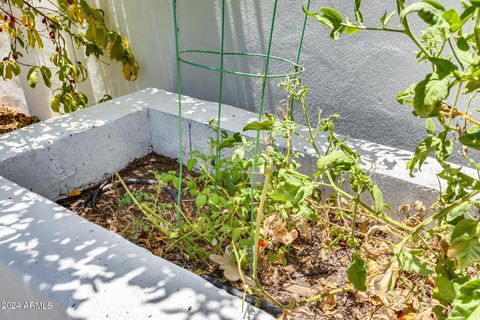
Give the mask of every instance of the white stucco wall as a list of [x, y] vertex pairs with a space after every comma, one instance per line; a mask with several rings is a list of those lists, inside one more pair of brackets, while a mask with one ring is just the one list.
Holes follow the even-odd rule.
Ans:
[[[304, 83], [311, 87], [309, 102], [314, 116], [318, 106], [324, 110], [324, 114], [338, 113], [343, 117], [337, 126], [339, 133], [396, 147], [412, 150], [424, 134], [423, 121], [412, 117], [410, 109], [396, 104], [395, 95], [413, 82], [421, 80], [425, 73], [426, 65], [417, 65], [415, 61], [414, 48], [407, 38], [400, 34], [373, 32], [344, 37], [338, 41], [329, 40], [327, 29], [310, 18], [305, 39], [302, 61], [307, 70], [304, 76]], [[171, 6], [172, 0], [91, 0], [106, 10], [109, 23], [128, 37], [141, 67], [139, 79], [135, 82], [124, 81], [121, 75], [121, 68], [116, 62], [106, 67], [89, 60], [90, 78], [83, 88], [89, 93], [91, 104], [107, 92], [115, 97], [147, 87], [157, 87], [167, 90], [176, 90], [176, 79]], [[226, 51], [241, 51], [265, 52], [267, 43], [273, 0], [227, 0]], [[178, 0], [180, 34], [180, 45], [182, 49], [219, 49], [220, 0]], [[305, 0], [280, 0], [272, 54], [295, 59], [303, 15], [301, 8]], [[224, 103], [256, 111], [259, 105], [260, 85], [259, 80], [226, 75], [225, 80]], [[184, 93], [201, 99], [217, 101], [219, 74], [187, 66], [182, 66]], [[385, 10], [393, 11], [395, 1], [363, 0], [365, 24], [377, 24]], [[260, 72], [264, 61], [258, 58], [227, 58], [225, 67]], [[266, 111], [272, 111], [285, 94], [276, 87], [277, 81], [271, 81], [267, 88]], [[44, 91], [37, 93], [27, 89], [26, 96], [32, 114], [47, 107]], [[312, 9], [331, 4], [343, 12], [352, 12], [353, 1], [312, 1]], [[272, 71], [289, 71], [288, 67], [272, 63]], [[214, 65], [219, 62], [210, 58], [210, 63]], [[0, 90], [5, 85], [0, 79]], [[456, 1], [441, 1], [446, 4]]]

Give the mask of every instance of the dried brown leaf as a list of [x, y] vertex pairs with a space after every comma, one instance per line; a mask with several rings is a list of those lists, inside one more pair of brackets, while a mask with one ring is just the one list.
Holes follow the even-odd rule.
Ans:
[[231, 282], [236, 282], [242, 279], [242, 276], [246, 283], [250, 287], [254, 287], [255, 283], [252, 279], [243, 274], [239, 274], [238, 266], [233, 263], [230, 256], [225, 252], [223, 256], [212, 254], [209, 256], [210, 260], [219, 266], [219, 267], [223, 272], [225, 279]]
[[322, 300], [322, 310], [325, 314], [325, 315], [329, 316], [337, 313], [337, 300], [335, 296], [336, 295], [329, 295]]
[[267, 237], [271, 237], [273, 242], [282, 243], [285, 245], [289, 245], [298, 238], [298, 231], [295, 229], [288, 231], [286, 227], [286, 222], [279, 218], [274, 215], [271, 215], [264, 219], [263, 228], [264, 232]]
[[386, 296], [389, 290], [395, 286], [397, 278], [398, 262], [395, 260], [394, 262], [390, 262], [386, 269], [379, 274], [373, 278], [373, 283], [372, 283], [374, 290], [375, 295], [381, 299], [382, 303], [388, 305], [388, 300], [387, 302]]
[[223, 256], [212, 254], [209, 257], [211, 261], [218, 265], [220, 269], [224, 271], [224, 276], [228, 281], [235, 282], [240, 280], [241, 278], [240, 274], [239, 274], [237, 266], [232, 262], [230, 257], [226, 252]]
[[306, 220], [302, 220], [301, 222], [297, 224], [297, 228], [300, 230], [300, 234], [302, 238], [309, 239], [312, 235], [312, 231], [310, 226]]
[[426, 211], [427, 210], [423, 203], [423, 202], [417, 200], [415, 203], [414, 209], [418, 212], [422, 213]]
[[310, 297], [318, 293], [318, 291], [312, 288], [293, 283], [287, 283], [283, 285], [284, 290], [285, 290], [291, 293], [296, 294], [303, 297]]

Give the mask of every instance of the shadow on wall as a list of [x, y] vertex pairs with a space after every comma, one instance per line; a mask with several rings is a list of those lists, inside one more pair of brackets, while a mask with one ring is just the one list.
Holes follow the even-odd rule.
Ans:
[[[210, 285], [200, 278], [160, 258], [153, 258], [151, 253], [139, 247], [130, 245], [126, 240], [97, 226], [54, 204], [50, 201], [40, 197], [0, 178], [2, 183], [0, 187], [0, 193], [15, 195], [12, 198], [0, 200], [0, 262], [14, 270], [22, 270], [25, 285], [34, 287], [68, 310], [69, 315], [79, 320], [84, 319], [99, 318], [123, 319], [130, 316], [136, 319], [153, 319], [162, 314], [162, 319], [203, 319], [219, 316], [223, 319], [238, 319], [238, 305], [234, 306], [231, 299], [225, 292], [209, 289]], [[250, 315], [249, 319], [256, 319], [256, 315]]]
[[88, 84], [96, 102], [106, 93], [116, 97], [131, 93], [140, 89], [153, 86], [172, 91], [174, 82], [173, 71], [173, 52], [171, 33], [170, 10], [169, 0], [142, 0], [140, 5], [138, 1], [120, 0], [116, 1], [106, 0], [96, 0], [95, 4], [106, 11], [106, 23], [114, 28], [127, 38], [140, 67], [139, 78], [135, 81], [124, 80], [121, 63], [113, 62], [109, 65], [97, 63], [95, 58], [88, 58], [88, 65], [90, 76]]
[[[266, 54], [273, 10], [273, 1], [260, 2], [256, 1], [226, 1], [225, 28], [225, 52], [250, 52]], [[180, 39], [180, 50], [196, 49], [220, 51], [221, 29], [221, 1], [192, 1], [178, 0]], [[304, 1], [296, 1], [287, 5], [280, 2], [276, 20], [276, 24], [272, 47], [272, 54], [295, 61], [303, 18], [301, 7]], [[231, 75], [224, 75], [224, 82], [223, 103], [258, 112], [260, 100], [262, 82], [260, 79]], [[182, 65], [182, 76], [185, 93], [208, 101], [218, 101], [220, 74], [186, 65]], [[264, 72], [265, 59], [261, 57], [225, 57], [225, 69], [260, 74]], [[283, 94], [277, 87], [279, 80], [271, 80], [267, 81], [265, 111], [273, 112], [280, 99], [278, 93]], [[218, 68], [221, 62], [218, 55], [208, 57], [192, 57], [193, 61]], [[287, 73], [292, 71], [291, 65], [270, 61], [269, 73]], [[294, 21], [287, 15], [292, 13], [298, 20]], [[285, 41], [289, 41], [289, 45], [285, 47]], [[286, 23], [290, 25], [289, 29], [285, 28]]]
[[[142, 0], [141, 5], [136, 1], [128, 0], [96, 0], [95, 5], [105, 10], [106, 23], [121, 34], [126, 36], [140, 66], [139, 78], [135, 81], [128, 81], [124, 79], [121, 62], [109, 62], [108, 51], [104, 52], [107, 57], [101, 58], [108, 63], [102, 63], [92, 56], [87, 58], [84, 53], [83, 48], [74, 50], [73, 46], [68, 46], [69, 53], [77, 58], [87, 69], [90, 77], [86, 81], [79, 84], [80, 90], [86, 94], [89, 100], [88, 105], [95, 104], [106, 94], [116, 97], [128, 94], [146, 87], [157, 87], [172, 91], [174, 80], [173, 74], [174, 62], [173, 38], [171, 36], [171, 8], [168, 0]], [[24, 67], [20, 77], [30, 113], [38, 115], [42, 120], [56, 116], [50, 108], [51, 88], [47, 88], [41, 80], [35, 89], [30, 88], [26, 76], [28, 69]], [[38, 65], [45, 64], [52, 67], [49, 56], [54, 50], [54, 46], [49, 42], [45, 42], [45, 47], [43, 51], [30, 53], [25, 56], [25, 62]], [[54, 76], [52, 88], [60, 86]], [[47, 7], [51, 5], [47, 3]]]

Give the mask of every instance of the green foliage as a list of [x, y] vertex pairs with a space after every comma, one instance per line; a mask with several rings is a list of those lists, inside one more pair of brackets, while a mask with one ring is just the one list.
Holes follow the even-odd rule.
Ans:
[[458, 262], [458, 267], [462, 270], [480, 261], [480, 242], [479, 238], [478, 225], [477, 221], [469, 219], [465, 219], [456, 224], [451, 236], [451, 244], [448, 252], [449, 256], [454, 257]]
[[[465, 160], [478, 170], [480, 164], [468, 155], [468, 148], [480, 150], [480, 123], [477, 119], [479, 110], [470, 109], [476, 102], [480, 87], [480, 2], [475, 0], [461, 0], [460, 12], [455, 8], [448, 8], [439, 1], [423, 0], [408, 3], [404, 0], [392, 0], [397, 6], [396, 12], [384, 14], [380, 19], [380, 25], [365, 26], [363, 20], [359, 1], [352, 0], [356, 23], [333, 8], [322, 8], [317, 12], [306, 13], [332, 30], [331, 37], [337, 39], [343, 35], [369, 31], [390, 32], [406, 36], [419, 49], [414, 53], [419, 63], [429, 64], [432, 71], [397, 95], [398, 103], [412, 105], [414, 117], [426, 118], [426, 136], [418, 145], [413, 157], [407, 165], [411, 175], [420, 170], [428, 156], [433, 156], [444, 170], [437, 175], [446, 185], [437, 203], [431, 208], [434, 213], [412, 229], [396, 246], [395, 251], [399, 265], [404, 271], [426, 277], [435, 274], [436, 284], [433, 295], [442, 304], [433, 308], [438, 318], [459, 319], [476, 319], [480, 317], [480, 298], [479, 281], [474, 279], [479, 276], [480, 247], [478, 219], [470, 215], [480, 205], [474, 197], [480, 192], [479, 180], [464, 173], [461, 168], [446, 162], [455, 150], [462, 150]], [[446, 239], [443, 248], [432, 249], [425, 238], [441, 237]], [[409, 21], [414, 16], [419, 17], [424, 24], [413, 31]], [[401, 24], [396, 28], [390, 26], [395, 15]], [[382, 201], [376, 200], [379, 206]], [[467, 101], [467, 105], [460, 105]]]
[[[103, 62], [102, 58], [108, 56], [110, 60], [120, 62], [123, 67], [123, 73], [126, 80], [135, 80], [138, 75], [139, 67], [125, 38], [108, 27], [105, 21], [104, 12], [89, 5], [86, 0], [59, 0], [49, 2], [50, 8], [34, 3], [29, 0], [5, 0], [0, 5], [0, 32], [4, 32], [8, 35], [10, 43], [10, 50], [0, 63], [0, 77], [7, 80], [19, 75], [21, 71], [20, 66], [28, 67], [27, 79], [32, 89], [37, 86], [40, 73], [44, 83], [48, 88], [52, 87], [52, 69], [60, 86], [53, 89], [53, 97], [51, 101], [51, 107], [53, 111], [63, 113], [71, 112], [88, 106], [88, 99], [78, 88], [78, 84], [86, 80], [88, 76], [87, 70], [76, 55], [82, 51], [86, 57], [93, 56]], [[48, 64], [31, 65], [22, 61], [23, 54], [36, 50], [42, 51], [45, 45], [43, 41], [50, 41], [54, 50], [50, 55]]]
[[447, 320], [472, 320], [480, 318], [480, 279], [472, 280], [466, 283], [460, 287], [458, 295], [452, 303], [453, 309]]
[[417, 253], [410, 251], [406, 250], [402, 250], [398, 256], [398, 260], [401, 267], [405, 270], [411, 273], [427, 276], [433, 273], [433, 269], [432, 271], [425, 262], [422, 262]]
[[367, 291], [366, 281], [368, 270], [365, 261], [357, 254], [352, 254], [352, 263], [348, 270], [348, 277], [349, 281], [353, 284], [356, 289], [360, 291]]

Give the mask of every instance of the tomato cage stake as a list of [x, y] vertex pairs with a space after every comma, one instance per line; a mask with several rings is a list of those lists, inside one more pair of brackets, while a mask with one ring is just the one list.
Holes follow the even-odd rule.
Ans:
[[[305, 15], [301, 29], [300, 39], [295, 62], [289, 60], [281, 57], [271, 55], [271, 51], [278, 5], [279, 0], [273, 0], [273, 10], [266, 53], [240, 52], [224, 52], [225, 34], [225, 10], [226, 0], [221, 0], [221, 28], [220, 51], [210, 50], [180, 50], [179, 45], [179, 32], [177, 16], [177, 0], [172, 0], [176, 55], [177, 80], [178, 94], [178, 110], [179, 118], [178, 122], [179, 138], [179, 174], [177, 208], [177, 224], [179, 224], [181, 219], [182, 210], [181, 201], [181, 193], [183, 173], [183, 130], [182, 101], [182, 90], [181, 67], [182, 63], [207, 70], [219, 73], [218, 107], [216, 135], [215, 166], [215, 176], [218, 181], [219, 164], [221, 155], [221, 151], [218, 143], [221, 137], [221, 120], [223, 97], [223, 79], [225, 74], [247, 77], [259, 78], [262, 80], [260, 104], [259, 109], [259, 121], [261, 121], [264, 113], [266, 85], [268, 79], [298, 76], [304, 71], [304, 67], [299, 64], [307, 22], [307, 16]], [[241, 56], [260, 57], [264, 58], [264, 64], [263, 73], [259, 74], [226, 69], [224, 67], [224, 56]], [[256, 182], [256, 173], [258, 156], [260, 149], [260, 132], [256, 131], [255, 146], [253, 158], [253, 169], [250, 178], [250, 222], [252, 227], [254, 227], [254, 194]], [[189, 60], [184, 57], [186, 54], [207, 55], [214, 55], [219, 57], [220, 63], [219, 68], [197, 63]], [[273, 74], [269, 74], [269, 68], [270, 60], [276, 60], [287, 64], [293, 67], [292, 72]], [[309, 11], [311, 0], [306, 0], [305, 9]], [[293, 101], [290, 101], [290, 117], [292, 117]], [[253, 239], [251, 242], [251, 257], [253, 252]], [[250, 265], [252, 265], [252, 259], [250, 259]]]

